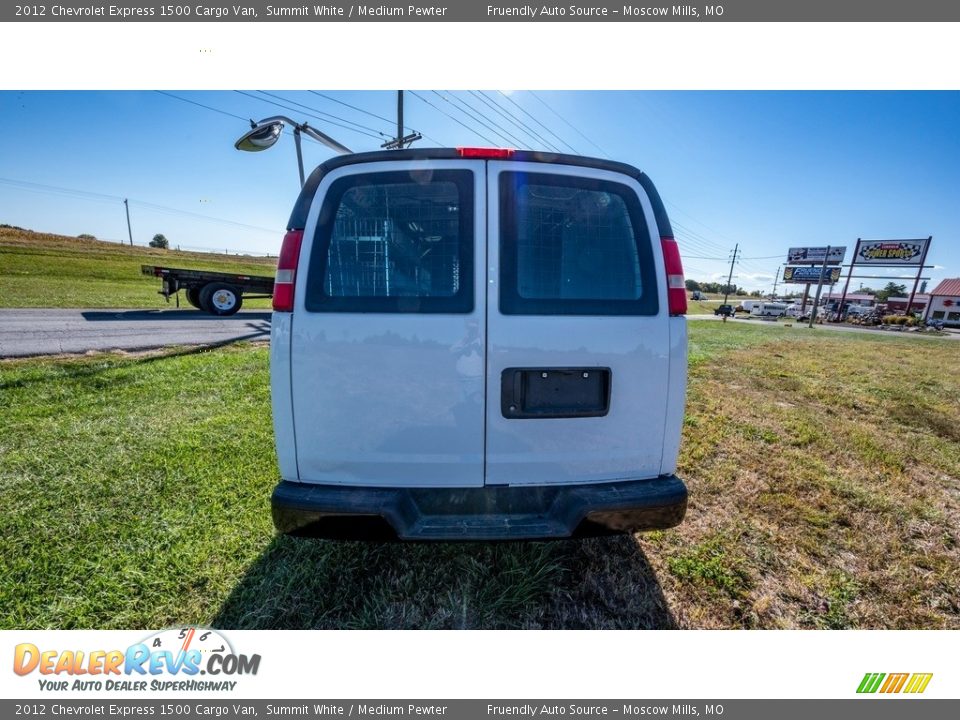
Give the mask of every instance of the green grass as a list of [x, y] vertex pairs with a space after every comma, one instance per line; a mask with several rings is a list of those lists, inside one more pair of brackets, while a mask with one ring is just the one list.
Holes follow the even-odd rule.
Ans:
[[0, 490], [5, 501], [0, 516], [0, 628], [155, 628], [185, 622], [231, 628], [960, 628], [960, 441], [960, 380], [944, 370], [956, 364], [956, 346], [946, 340], [866, 336], [739, 324], [691, 323], [691, 373], [680, 470], [692, 493], [687, 518], [679, 528], [636, 536], [548, 543], [394, 544], [343, 543], [276, 537], [270, 520], [269, 496], [277, 476], [269, 409], [267, 349], [253, 346], [146, 354], [0, 362]]
[[[157, 249], [37, 233], [10, 228], [0, 228], [0, 307], [15, 308], [39, 307], [60, 308], [151, 308], [168, 307], [159, 292], [160, 282], [156, 277], [141, 275], [140, 265], [146, 264], [270, 276], [274, 274], [277, 259]], [[270, 300], [245, 300], [246, 308], [269, 307]]]

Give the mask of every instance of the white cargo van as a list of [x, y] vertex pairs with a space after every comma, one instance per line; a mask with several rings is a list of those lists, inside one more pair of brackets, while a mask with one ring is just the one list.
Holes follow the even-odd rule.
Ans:
[[625, 164], [582, 157], [497, 149], [460, 148], [389, 151], [341, 156], [321, 164], [308, 179], [293, 210], [278, 262], [271, 341], [272, 404], [281, 481], [272, 497], [274, 521], [281, 532], [316, 536], [451, 540], [567, 537], [670, 527], [682, 521], [688, 496], [684, 483], [675, 476], [684, 408], [687, 362], [686, 295], [680, 257], [663, 204], [648, 176]]

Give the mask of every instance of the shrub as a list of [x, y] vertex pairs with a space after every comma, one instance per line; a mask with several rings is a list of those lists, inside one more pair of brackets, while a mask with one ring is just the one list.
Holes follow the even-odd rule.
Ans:
[[150, 247], [165, 249], [169, 248], [169, 243], [166, 237], [162, 234], [157, 233], [152, 239], [149, 243]]

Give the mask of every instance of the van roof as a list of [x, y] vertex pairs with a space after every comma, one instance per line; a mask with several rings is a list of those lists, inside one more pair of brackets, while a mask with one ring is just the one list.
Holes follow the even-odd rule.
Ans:
[[[335, 156], [319, 165], [304, 183], [287, 225], [287, 230], [304, 229], [311, 202], [323, 177], [334, 169], [350, 165], [374, 162], [437, 159], [462, 159], [461, 153], [455, 148], [418, 148], [412, 149], [378, 151]], [[647, 175], [631, 165], [605, 159], [537, 151], [517, 150], [508, 158], [502, 158], [506, 162], [536, 162], [548, 164], [558, 164], [605, 170], [624, 174], [636, 180], [645, 190], [652, 205], [660, 237], [673, 237], [673, 231], [663, 203], [654, 185]]]

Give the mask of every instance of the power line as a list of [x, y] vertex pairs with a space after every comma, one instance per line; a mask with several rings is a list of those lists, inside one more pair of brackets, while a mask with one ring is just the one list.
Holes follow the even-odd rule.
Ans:
[[540, 135], [527, 125], [518, 119], [511, 113], [507, 110], [503, 108], [496, 102], [492, 98], [488, 98], [483, 92], [468, 91], [496, 112], [517, 127], [529, 137], [539, 141], [548, 149], [555, 152], [561, 152], [560, 149]]
[[[508, 95], [502, 91], [497, 91], [501, 96], [516, 107], [558, 140], [561, 144], [566, 146], [569, 150], [575, 154], [581, 154], [568, 143], [558, 134], [543, 123], [514, 100]], [[536, 96], [531, 90], [529, 94]]]
[[260, 90], [259, 93], [294, 105], [317, 114], [352, 125], [384, 137], [384, 133], [377, 129], [319, 110], [307, 105], [275, 94], [267, 91]]
[[[523, 140], [516, 135], [513, 130], [507, 128], [493, 120], [486, 108], [478, 108], [462, 99], [458, 100], [466, 106], [480, 113], [482, 118], [485, 114], [487, 120], [500, 130], [512, 140], [516, 148], [530, 147], [529, 142]], [[477, 94], [473, 91], [467, 92], [477, 98]], [[483, 103], [489, 107], [488, 103]], [[482, 102], [485, 99], [480, 98]], [[448, 91], [449, 94], [453, 94]]]
[[319, 120], [327, 124], [342, 128], [352, 132], [370, 137], [379, 140], [383, 137], [388, 137], [384, 134], [378, 135], [335, 122], [303, 110], [255, 95], [242, 91], [236, 90], [235, 92], [259, 101], [264, 102], [291, 112], [298, 113], [302, 113]]
[[[499, 137], [505, 142], [510, 144], [511, 140], [505, 135], [489, 125], [480, 118], [476, 116], [471, 112], [463, 109], [454, 104], [452, 100], [448, 98], [436, 91], [431, 91], [435, 95], [480, 124], [484, 128], [492, 132]], [[447, 91], [444, 91], [460, 104], [465, 105], [465, 103], [457, 98]]]
[[[121, 203], [125, 201], [123, 197], [31, 182], [4, 178], [0, 178], [0, 184], [4, 184], [35, 192], [72, 197], [103, 202], [112, 202]], [[201, 214], [135, 199], [129, 199], [130, 202], [153, 211], [186, 216], [206, 221], [231, 225], [272, 234], [276, 233], [276, 229], [270, 229], [226, 219]]]
[[695, 239], [702, 245], [713, 248], [713, 252], [724, 252], [725, 248], [716, 242], [693, 230], [687, 226], [674, 219], [670, 223], [681, 230], [687, 235]]
[[717, 231], [691, 215], [669, 200], [664, 201], [683, 215], [684, 215], [694, 222], [703, 227], [707, 230], [715, 234], [719, 237], [726, 240], [736, 242], [734, 239]]
[[[390, 119], [345, 102], [326, 94], [313, 90], [309, 90], [308, 92], [361, 113], [392, 124], [395, 121]], [[440, 146], [439, 141], [422, 132], [419, 134]], [[404, 125], [404, 129], [413, 132], [419, 132], [414, 128]]]
[[130, 202], [140, 206], [154, 211], [163, 213], [181, 215], [212, 222], [216, 222], [272, 234], [276, 234], [276, 229], [270, 229], [239, 222], [227, 219], [214, 217], [192, 212], [164, 206], [139, 200], [131, 199]]
[[248, 122], [248, 119], [232, 113], [215, 108], [205, 104], [181, 97], [165, 91], [155, 90], [155, 92], [183, 102], [187, 103], [227, 116], [238, 119], [244, 122]]
[[5, 178], [0, 178], [0, 183], [17, 187], [21, 189], [29, 190], [42, 193], [63, 195], [85, 199], [101, 201], [118, 202], [123, 202], [123, 197], [105, 194], [67, 188]]
[[492, 145], [497, 145], [496, 142], [488, 138], [474, 129], [468, 126], [455, 117], [451, 115], [435, 105], [431, 102], [414, 91], [406, 91], [434, 109], [452, 120], [466, 129], [470, 132], [476, 135]]
[[[393, 123], [394, 121], [390, 119], [355, 106], [320, 92], [312, 90], [309, 90], [310, 93], [346, 107], [388, 123]], [[405, 127], [405, 129], [413, 130], [413, 128]]]
[[574, 126], [542, 99], [533, 91], [529, 91], [531, 95], [547, 108], [552, 113], [573, 130], [580, 136], [603, 154], [606, 158], [610, 159], [611, 156], [600, 146]]

